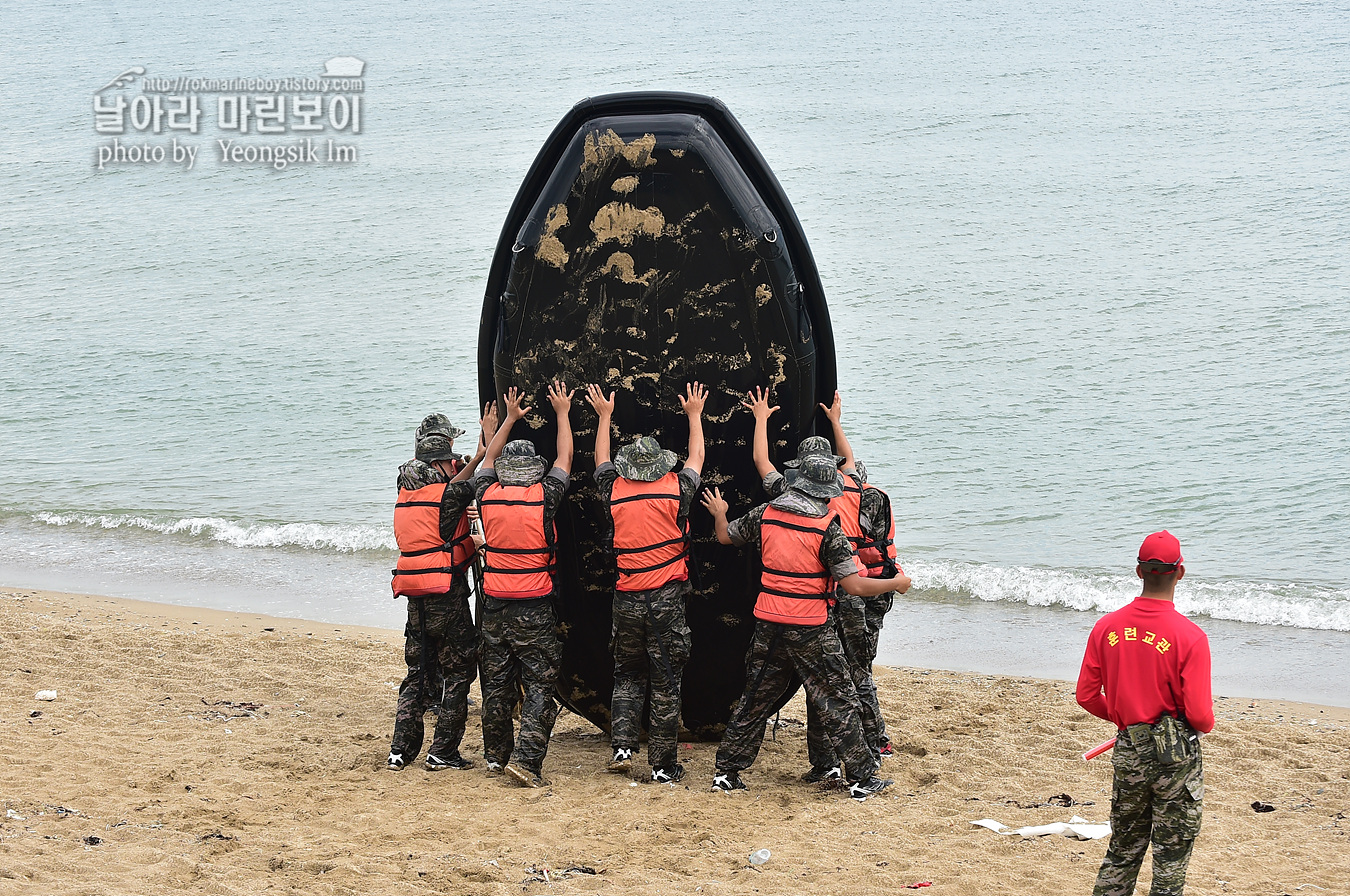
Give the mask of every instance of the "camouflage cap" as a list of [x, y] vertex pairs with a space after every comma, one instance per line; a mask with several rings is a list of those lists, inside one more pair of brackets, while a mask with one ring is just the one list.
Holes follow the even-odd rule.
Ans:
[[837, 467], [841, 467], [845, 460], [842, 456], [834, 455], [830, 441], [822, 436], [809, 436], [799, 444], [796, 458], [785, 463], [785, 467], [792, 468], [798, 467], [806, 457], [817, 455], [828, 456], [833, 458]]
[[619, 474], [626, 479], [644, 482], [653, 482], [670, 472], [676, 465], [678, 458], [674, 452], [663, 449], [655, 438], [650, 436], [641, 436], [632, 443], [619, 448], [614, 457], [614, 464]]
[[494, 466], [499, 482], [505, 486], [530, 486], [539, 483], [547, 469], [547, 462], [537, 454], [533, 441], [521, 439], [508, 442], [504, 447]]
[[814, 454], [801, 459], [799, 468], [788, 471], [786, 475], [787, 488], [815, 497], [828, 500], [843, 494], [843, 479], [830, 455]]
[[425, 462], [440, 460], [452, 460], [458, 458], [453, 449], [453, 441], [459, 436], [464, 434], [465, 430], [453, 426], [444, 414], [433, 414], [426, 416], [415, 433], [415, 458]]

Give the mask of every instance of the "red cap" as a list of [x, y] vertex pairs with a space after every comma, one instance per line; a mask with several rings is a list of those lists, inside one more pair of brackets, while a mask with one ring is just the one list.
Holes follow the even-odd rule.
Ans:
[[1138, 563], [1155, 563], [1167, 565], [1176, 565], [1184, 562], [1178, 539], [1166, 530], [1162, 530], [1146, 537], [1139, 550]]

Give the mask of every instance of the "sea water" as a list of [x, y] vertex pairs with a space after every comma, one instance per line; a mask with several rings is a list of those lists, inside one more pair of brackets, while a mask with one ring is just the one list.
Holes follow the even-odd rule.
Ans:
[[[793, 2], [768, 8], [717, 5], [475, 4], [313, 3], [300, 7], [246, 1], [229, 5], [11, 2], [0, 13], [1, 86], [7, 99], [0, 178], [0, 582], [399, 628], [403, 608], [388, 597], [394, 475], [422, 415], [439, 410], [469, 429], [477, 417], [477, 333], [487, 269], [510, 201], [549, 130], [579, 98], [620, 90], [679, 89], [722, 98], [758, 145], [796, 207], [820, 269], [834, 326], [846, 428], [872, 479], [893, 495], [900, 560], [916, 583], [885, 631], [881, 661], [1072, 677], [1091, 620], [1137, 594], [1132, 560], [1143, 535], [1165, 526], [1182, 538], [1188, 569], [1176, 602], [1214, 637], [1220, 690], [1350, 703], [1350, 271], [1350, 18], [1343, 2], [1143, 3], [1101, 8], [1070, 3], [905, 3], [875, 10]], [[319, 95], [321, 132], [222, 130], [222, 97], [309, 96], [281, 79], [317, 79], [340, 56], [362, 61], [359, 122], [330, 118], [335, 91]], [[147, 80], [238, 81], [199, 92], [198, 132], [155, 123]], [[306, 139], [319, 150], [284, 164], [230, 158], [226, 142], [284, 149]], [[121, 136], [98, 131], [119, 96], [130, 104]]]

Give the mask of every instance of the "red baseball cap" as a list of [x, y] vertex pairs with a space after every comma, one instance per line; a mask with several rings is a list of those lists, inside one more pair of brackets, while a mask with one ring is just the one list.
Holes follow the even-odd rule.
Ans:
[[1184, 562], [1178, 539], [1165, 529], [1151, 534], [1144, 539], [1138, 554], [1138, 563], [1153, 563], [1174, 566]]

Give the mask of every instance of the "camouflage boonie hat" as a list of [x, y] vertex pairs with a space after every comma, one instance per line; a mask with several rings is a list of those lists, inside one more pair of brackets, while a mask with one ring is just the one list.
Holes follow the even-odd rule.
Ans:
[[533, 441], [521, 439], [508, 442], [495, 462], [495, 470], [501, 485], [527, 487], [539, 483], [547, 469], [547, 463], [542, 457], [538, 456]]
[[415, 434], [415, 458], [425, 462], [440, 460], [453, 460], [458, 458], [453, 449], [453, 441], [467, 431], [453, 426], [444, 414], [431, 414], [422, 421]]
[[648, 436], [641, 436], [632, 443], [619, 448], [614, 457], [614, 464], [619, 474], [626, 479], [644, 482], [653, 482], [670, 472], [679, 460], [673, 451], [663, 449], [655, 438]]
[[792, 468], [798, 467], [806, 457], [817, 455], [829, 456], [833, 458], [837, 467], [841, 467], [845, 460], [842, 456], [834, 455], [829, 440], [821, 436], [809, 436], [799, 444], [796, 458], [785, 463], [785, 467]]
[[814, 454], [802, 459], [798, 469], [789, 470], [786, 476], [787, 488], [816, 498], [828, 500], [843, 494], [843, 478], [829, 455]]
[[817, 518], [824, 517], [829, 511], [829, 505], [826, 501], [812, 497], [800, 491], [789, 489], [770, 502], [771, 506], [777, 509], [805, 516]]

